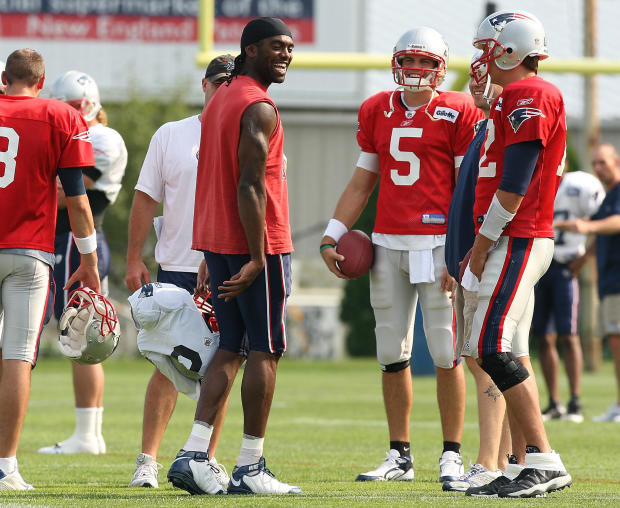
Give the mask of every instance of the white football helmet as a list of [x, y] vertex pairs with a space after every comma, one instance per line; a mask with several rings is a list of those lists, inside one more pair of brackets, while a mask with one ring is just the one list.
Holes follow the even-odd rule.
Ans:
[[62, 355], [80, 364], [93, 364], [100, 363], [112, 354], [118, 345], [120, 334], [120, 327], [115, 309], [108, 299], [102, 295], [88, 288], [78, 288], [73, 293], [60, 318], [58, 327], [60, 332], [58, 346]]
[[71, 105], [79, 111], [87, 122], [95, 118], [101, 108], [99, 91], [95, 80], [89, 75], [84, 72], [74, 71], [68, 71], [57, 79], [52, 86], [52, 97], [58, 99]]
[[[449, 50], [448, 46], [442, 35], [434, 29], [427, 27], [418, 27], [407, 32], [400, 37], [393, 49], [392, 66], [394, 81], [399, 85], [411, 91], [416, 92], [430, 88], [434, 89], [442, 83], [446, 75], [448, 62]], [[403, 67], [402, 63], [405, 56], [417, 56], [428, 57], [436, 62], [435, 68], [431, 69], [416, 67]]]
[[[1, 78], [0, 81], [0, 94], [4, 94], [6, 93], [5, 90], [6, 89], [5, 85], [1, 82]], [[5, 69], [5, 62], [0, 60], [0, 76]]]
[[538, 56], [541, 60], [548, 57], [548, 52], [544, 27], [540, 21], [533, 15], [525, 11], [503, 10], [491, 15], [481, 22], [473, 41], [473, 46], [484, 52], [471, 66], [474, 77], [479, 83], [488, 78], [488, 64], [493, 60], [498, 68], [504, 70], [510, 70], [521, 64], [527, 56]]

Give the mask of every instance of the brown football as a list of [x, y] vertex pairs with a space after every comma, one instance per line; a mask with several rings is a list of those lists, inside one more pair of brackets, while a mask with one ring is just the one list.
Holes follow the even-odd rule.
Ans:
[[356, 278], [368, 272], [372, 266], [374, 259], [374, 247], [369, 237], [362, 230], [351, 230], [343, 235], [338, 242], [336, 248], [336, 252], [344, 256], [345, 260], [337, 263], [341, 272], [349, 277]]

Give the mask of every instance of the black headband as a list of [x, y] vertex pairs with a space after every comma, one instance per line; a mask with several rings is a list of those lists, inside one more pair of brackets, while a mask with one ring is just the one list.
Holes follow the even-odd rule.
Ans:
[[241, 53], [245, 55], [245, 47], [270, 37], [281, 35], [292, 37], [292, 35], [286, 24], [280, 18], [266, 17], [263, 17], [254, 19], [245, 26], [241, 38]]

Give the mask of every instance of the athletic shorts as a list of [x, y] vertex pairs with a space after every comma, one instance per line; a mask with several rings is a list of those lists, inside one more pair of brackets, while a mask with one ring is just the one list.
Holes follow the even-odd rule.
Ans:
[[513, 342], [518, 326], [530, 328], [531, 320], [526, 311], [535, 285], [550, 265], [554, 247], [553, 240], [549, 238], [523, 238], [502, 236], [498, 241], [495, 247], [489, 252], [483, 272], [478, 293], [478, 306], [474, 315], [468, 355], [475, 358], [502, 352], [512, 352]]
[[449, 295], [441, 291], [441, 278], [445, 265], [444, 246], [433, 248], [434, 282], [411, 284], [409, 276], [409, 252], [390, 249], [375, 244], [375, 260], [370, 275], [370, 300], [375, 315], [376, 327], [377, 358], [380, 364], [385, 366], [410, 360], [412, 354], [414, 321], [417, 302], [419, 297], [423, 320], [424, 330], [429, 351], [435, 366], [446, 369], [454, 367], [457, 363], [455, 352], [453, 310]]
[[189, 293], [193, 295], [197, 284], [197, 272], [191, 272], [167, 271], [158, 266], [157, 280], [158, 282], [169, 283], [173, 284], [188, 291]]
[[291, 254], [266, 255], [265, 267], [251, 285], [233, 300], [226, 302], [218, 297], [219, 292], [218, 287], [238, 273], [242, 266], [250, 260], [250, 256], [245, 254], [238, 255], [220, 254], [204, 251], [205, 258], [209, 272], [214, 308], [220, 332], [220, 349], [238, 353], [244, 350], [245, 337], [247, 332], [247, 349], [280, 355], [285, 352], [287, 345], [286, 316], [286, 302], [291, 290]]
[[602, 338], [610, 335], [620, 335], [620, 294], [605, 295], [600, 301], [599, 310], [599, 333]]
[[0, 321], [2, 325], [0, 329], [0, 346], [3, 360], [13, 359], [29, 362], [34, 367], [37, 361], [40, 337], [44, 326], [50, 320], [53, 303], [53, 293], [52, 270], [50, 266], [39, 259], [26, 255], [0, 252]]
[[535, 335], [541, 336], [548, 333], [556, 332], [561, 335], [578, 334], [579, 296], [579, 286], [577, 277], [573, 275], [566, 264], [552, 261], [549, 268], [536, 285], [535, 290], [536, 301], [532, 323], [532, 330]]
[[[78, 282], [66, 290], [63, 289], [67, 281], [70, 277], [78, 268], [80, 264], [81, 258], [71, 232], [56, 235], [55, 240], [55, 257], [54, 278], [56, 291], [54, 301], [54, 315], [58, 320], [67, 304], [71, 292], [79, 287]], [[110, 251], [103, 232], [97, 232], [97, 245], [98, 267], [99, 275], [101, 282], [101, 293], [106, 297], [108, 293], [107, 282], [107, 278], [110, 268]]]

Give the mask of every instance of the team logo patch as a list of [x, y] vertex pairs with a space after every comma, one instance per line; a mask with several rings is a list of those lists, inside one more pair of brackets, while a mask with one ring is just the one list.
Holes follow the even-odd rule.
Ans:
[[527, 120], [534, 117], [540, 116], [544, 118], [546, 117], [542, 112], [542, 111], [536, 108], [526, 107], [520, 107], [512, 111], [508, 116], [508, 120], [509, 120], [514, 132], [516, 133], [522, 124]]
[[91, 138], [90, 133], [87, 129], [86, 131], [81, 132], [74, 136], [73, 137], [74, 140], [78, 140], [91, 143]]
[[459, 112], [451, 108], [445, 107], [437, 107], [434, 112], [433, 118], [446, 120], [455, 123], [458, 117]]
[[531, 104], [533, 102], [533, 98], [529, 98], [525, 99], [521, 99], [517, 101], [516, 106], [523, 106]]
[[415, 111], [412, 111], [408, 110], [406, 111], [405, 112], [405, 117], [408, 119], [412, 119], [414, 116], [415, 115]]
[[502, 31], [507, 24], [513, 21], [521, 19], [531, 19], [530, 17], [524, 14], [515, 12], [511, 13], [502, 13], [495, 16], [488, 21], [498, 32]]

